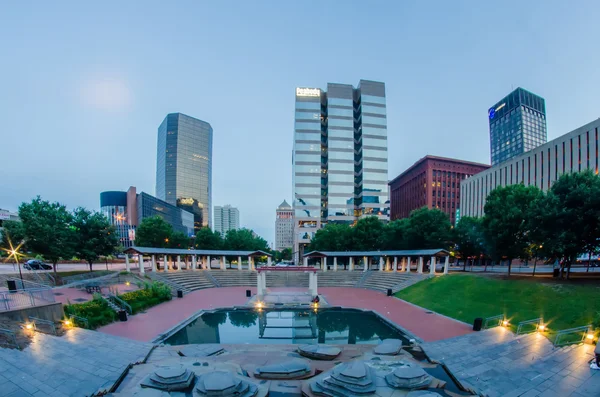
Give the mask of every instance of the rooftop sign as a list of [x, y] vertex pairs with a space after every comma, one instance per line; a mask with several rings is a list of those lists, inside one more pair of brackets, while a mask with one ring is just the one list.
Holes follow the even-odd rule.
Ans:
[[321, 95], [321, 90], [317, 88], [303, 88], [297, 87], [296, 90], [296, 96], [307, 97], [320, 97]]

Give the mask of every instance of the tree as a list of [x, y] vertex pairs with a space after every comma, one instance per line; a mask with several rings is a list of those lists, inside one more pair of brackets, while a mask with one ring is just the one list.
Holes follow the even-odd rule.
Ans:
[[466, 270], [466, 265], [469, 257], [479, 256], [483, 252], [484, 239], [482, 227], [482, 218], [462, 217], [452, 232], [453, 237], [452, 239], [456, 247], [456, 250], [464, 261], [464, 270]]
[[194, 244], [197, 249], [212, 250], [218, 250], [223, 248], [223, 240], [220, 234], [216, 231], [213, 232], [210, 228], [206, 227], [202, 227], [196, 235]]
[[580, 173], [564, 174], [554, 183], [548, 193], [538, 201], [532, 209], [530, 224], [533, 235], [542, 247], [543, 252], [552, 257], [563, 258], [561, 270], [567, 269], [567, 279], [570, 273], [570, 268], [580, 254], [598, 251], [600, 235], [600, 178], [589, 170]]
[[499, 187], [495, 189], [488, 195], [484, 209], [483, 227], [488, 245], [494, 256], [508, 258], [508, 273], [510, 277], [512, 260], [526, 256], [526, 251], [532, 242], [532, 237], [530, 233], [530, 224], [531, 210], [543, 196], [542, 190], [534, 186], [526, 186], [520, 184], [503, 187]]
[[72, 257], [75, 237], [73, 231], [70, 227], [72, 219], [72, 214], [67, 210], [65, 206], [56, 202], [52, 203], [42, 200], [39, 196], [28, 203], [22, 203], [19, 207], [19, 216], [23, 225], [23, 231], [28, 249], [43, 256], [47, 260], [53, 264], [54, 272], [56, 272], [59, 259]]
[[309, 248], [310, 251], [348, 251], [351, 247], [353, 229], [347, 224], [328, 223], [324, 228], [317, 231], [311, 241]]
[[80, 207], [75, 210], [73, 214], [72, 228], [75, 232], [74, 237], [75, 237], [74, 252], [80, 258], [85, 260], [90, 265], [90, 271], [93, 271], [93, 263], [102, 255], [108, 255], [113, 253], [117, 248], [119, 241], [115, 230], [106, 217], [100, 213], [91, 211]]
[[375, 216], [369, 216], [358, 221], [352, 230], [352, 238], [354, 250], [361, 251], [376, 251], [382, 249], [384, 227], [383, 223]]
[[402, 219], [398, 219], [390, 222], [384, 226], [383, 249], [388, 250], [402, 250], [407, 249], [407, 234], [409, 226], [409, 218], [404, 218]]
[[169, 241], [168, 245], [170, 248], [185, 249], [189, 248], [190, 246], [190, 239], [185, 233], [178, 231], [177, 232], [173, 232], [173, 233], [169, 239]]
[[[0, 247], [6, 249], [10, 249], [10, 243], [11, 241], [14, 247], [20, 244], [25, 240], [25, 231], [23, 223], [19, 221], [4, 221], [2, 225], [3, 229], [0, 233]], [[21, 246], [21, 251], [26, 251], [26, 245]]]
[[290, 248], [284, 248], [281, 252], [281, 259], [284, 260], [288, 260], [288, 261], [292, 259], [292, 249]]
[[406, 233], [406, 245], [412, 249], [424, 249], [449, 248], [451, 225], [448, 215], [438, 209], [429, 209], [424, 207], [419, 209], [412, 211], [408, 219], [408, 227]]
[[170, 224], [165, 221], [162, 217], [158, 216], [144, 218], [137, 228], [136, 232], [135, 245], [139, 247], [144, 247], [165, 248], [169, 247], [169, 242], [173, 234], [173, 230]]

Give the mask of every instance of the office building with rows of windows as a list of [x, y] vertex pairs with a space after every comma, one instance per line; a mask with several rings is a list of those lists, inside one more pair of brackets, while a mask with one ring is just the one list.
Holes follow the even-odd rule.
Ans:
[[600, 118], [532, 150], [462, 181], [461, 186], [461, 210], [463, 216], [483, 216], [487, 196], [496, 187], [522, 183], [526, 186], [535, 185], [546, 192], [563, 173], [576, 172], [589, 169], [598, 174], [598, 144], [600, 125]]
[[293, 247], [293, 237], [294, 229], [293, 210], [292, 208], [285, 199], [276, 209], [275, 236], [275, 250], [281, 250]]
[[489, 168], [489, 165], [429, 155], [422, 158], [397, 177], [390, 182], [391, 214], [392, 220], [408, 217], [412, 211], [425, 206], [430, 209], [436, 208], [446, 213], [453, 225], [460, 219], [460, 185], [461, 181]]
[[545, 102], [543, 98], [525, 90], [519, 87], [493, 106], [488, 111], [490, 138], [491, 165], [496, 165], [535, 148], [547, 142]]
[[374, 215], [383, 220], [389, 220], [389, 206], [387, 180], [387, 127], [385, 87], [384, 83], [362, 80], [356, 88], [351, 85], [329, 83], [326, 91], [316, 88], [296, 88], [293, 164], [294, 251], [296, 260], [310, 242], [316, 231], [325, 224], [333, 222], [353, 224], [362, 217]]
[[211, 226], [212, 184], [212, 154], [213, 132], [211, 125], [201, 120], [179, 113], [173, 113], [167, 115], [158, 129], [156, 187], [156, 197], [172, 205], [177, 206], [193, 213], [196, 233], [202, 227]]
[[214, 227], [214, 231], [219, 232], [224, 238], [229, 230], [236, 230], [240, 228], [240, 218], [238, 209], [229, 205], [223, 206], [214, 206], [214, 217], [213, 221]]

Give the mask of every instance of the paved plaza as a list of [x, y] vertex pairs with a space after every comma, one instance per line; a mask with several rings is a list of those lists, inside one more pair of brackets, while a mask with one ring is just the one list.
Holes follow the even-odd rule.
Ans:
[[594, 345], [585, 344], [555, 348], [547, 338], [537, 333], [517, 336], [505, 328], [499, 327], [480, 332], [435, 342], [422, 344], [424, 349], [432, 359], [444, 362], [456, 377], [465, 385], [470, 385], [479, 391], [490, 397], [535, 397], [583, 397], [600, 396], [600, 371], [590, 370], [589, 363], [593, 358]]

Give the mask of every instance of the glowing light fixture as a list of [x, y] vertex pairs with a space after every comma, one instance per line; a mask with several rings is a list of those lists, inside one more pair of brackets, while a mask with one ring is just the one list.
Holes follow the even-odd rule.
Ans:
[[64, 323], [65, 326], [71, 326], [72, 324], [70, 320], [65, 320]]
[[506, 320], [503, 320], [502, 324], [505, 328], [506, 327], [509, 325], [509, 321], [505, 319]]
[[258, 301], [255, 306], [256, 306], [257, 309], [262, 309], [263, 307], [263, 303], [259, 301]]
[[594, 338], [594, 334], [592, 333], [588, 333], [586, 336], [587, 339], [589, 340], [593, 340]]
[[130, 282], [128, 281], [126, 281], [125, 284], [126, 286], [130, 286]]
[[33, 327], [34, 326], [30, 323], [27, 323], [25, 326], [26, 329], [31, 330]]
[[542, 324], [541, 323], [538, 327], [538, 331], [540, 332], [544, 332], [546, 328], [546, 326]]

